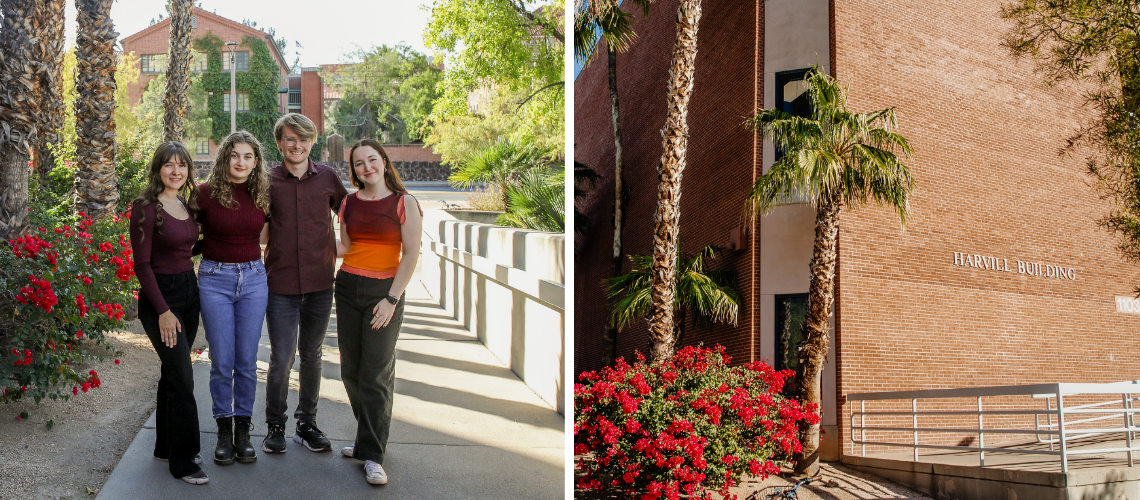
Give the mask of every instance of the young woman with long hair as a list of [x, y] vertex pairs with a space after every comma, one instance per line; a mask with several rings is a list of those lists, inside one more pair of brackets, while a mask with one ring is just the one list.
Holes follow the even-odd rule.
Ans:
[[340, 208], [340, 240], [337, 251], [344, 259], [336, 278], [335, 295], [338, 339], [341, 356], [341, 375], [358, 427], [354, 445], [341, 450], [345, 456], [364, 461], [365, 480], [371, 484], [386, 484], [388, 479], [383, 467], [391, 421], [394, 381], [395, 345], [403, 317], [405, 289], [409, 283], [418, 258], [423, 214], [415, 198], [408, 193], [380, 143], [369, 138], [356, 143], [350, 151], [351, 181], [359, 190], [347, 196]]
[[270, 202], [269, 184], [260, 142], [250, 132], [238, 131], [222, 140], [209, 180], [200, 186], [198, 200], [204, 241], [199, 271], [201, 310], [211, 363], [210, 390], [213, 402], [212, 413], [218, 425], [218, 437], [214, 460], [217, 464], [248, 463], [256, 461], [256, 454], [249, 437], [256, 386], [256, 356], [268, 299], [266, 271], [261, 259], [261, 244], [266, 234]]
[[192, 249], [199, 237], [199, 228], [195, 221], [198, 210], [198, 189], [194, 182], [192, 157], [186, 147], [178, 142], [166, 142], [157, 147], [150, 163], [147, 186], [132, 203], [129, 231], [137, 276], [141, 286], [139, 297], [139, 319], [162, 363], [157, 395], [155, 458], [168, 461], [171, 475], [192, 484], [205, 484], [210, 480], [199, 466], [200, 436], [190, 351], [198, 330], [200, 305], [198, 287], [191, 258]]

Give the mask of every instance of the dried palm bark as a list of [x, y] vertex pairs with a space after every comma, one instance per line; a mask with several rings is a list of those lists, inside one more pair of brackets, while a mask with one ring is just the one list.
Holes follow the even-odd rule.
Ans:
[[40, 111], [40, 116], [38, 140], [33, 146], [35, 150], [35, 169], [43, 178], [55, 166], [55, 155], [48, 145], [57, 146], [60, 140], [60, 133], [64, 125], [65, 115], [65, 105], [63, 95], [62, 67], [64, 63], [64, 55], [65, 17], [61, 14], [65, 11], [66, 0], [43, 0], [36, 3], [33, 15], [33, 28], [38, 37], [38, 41], [33, 48], [35, 59], [38, 65], [37, 69], [38, 85], [37, 99]]
[[191, 18], [192, 0], [171, 0], [170, 46], [169, 61], [166, 76], [166, 85], [164, 99], [163, 141], [182, 141], [188, 100], [190, 51], [191, 37]]
[[113, 45], [117, 36], [110, 18], [111, 0], [76, 0], [77, 20], [76, 57], [77, 61], [75, 110], [77, 139], [76, 148], [78, 167], [76, 175], [77, 207], [96, 219], [114, 214], [119, 197], [115, 164], [115, 151], [116, 147], [114, 114], [116, 85], [114, 75], [116, 63]]
[[673, 309], [675, 295], [677, 238], [680, 213], [679, 209], [682, 175], [686, 162], [688, 130], [687, 125], [687, 108], [693, 89], [698, 26], [701, 15], [701, 0], [681, 0], [677, 20], [677, 36], [672, 54], [669, 74], [668, 109], [667, 121], [662, 131], [663, 147], [659, 176], [658, 200], [654, 232], [650, 324], [651, 322], [652, 357], [655, 362], [661, 362], [672, 356], [675, 343]]
[[35, 98], [37, 77], [34, 50], [36, 43], [33, 25], [33, 15], [37, 0], [2, 0], [0, 4], [0, 99], [0, 242], [17, 237], [26, 229], [28, 198], [28, 162], [30, 147], [37, 140], [38, 104]]

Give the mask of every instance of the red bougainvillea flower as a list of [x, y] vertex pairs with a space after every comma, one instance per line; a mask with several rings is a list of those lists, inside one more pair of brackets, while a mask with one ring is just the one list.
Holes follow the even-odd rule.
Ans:
[[114, 362], [114, 364], [119, 365], [120, 363], [120, 359], [115, 359]]

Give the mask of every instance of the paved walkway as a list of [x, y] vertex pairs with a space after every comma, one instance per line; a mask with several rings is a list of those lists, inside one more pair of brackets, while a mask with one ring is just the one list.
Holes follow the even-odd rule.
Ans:
[[[211, 462], [217, 431], [210, 414], [209, 365], [205, 355], [195, 363], [196, 394], [201, 424], [203, 467], [212, 480], [205, 486], [192, 486], [169, 476], [166, 463], [153, 459], [154, 415], [144, 425], [97, 496], [98, 500], [127, 499], [235, 498], [268, 499], [308, 498], [525, 499], [562, 498], [564, 494], [564, 418], [547, 405], [457, 322], [440, 309], [417, 278], [408, 289], [404, 324], [397, 344], [396, 391], [392, 429], [385, 466], [391, 481], [387, 486], [371, 486], [365, 482], [361, 463], [341, 456], [338, 449], [353, 442], [356, 425], [341, 381], [334, 315], [325, 344], [323, 375], [317, 422], [333, 442], [334, 452], [313, 453], [292, 441], [294, 422], [287, 424], [288, 453], [272, 455], [259, 451], [264, 434], [265, 380], [269, 356], [268, 338], [263, 330], [258, 366], [259, 385], [254, 411], [253, 441], [258, 450], [257, 463], [220, 466]], [[296, 404], [297, 378], [294, 370], [289, 400], [290, 415]]]

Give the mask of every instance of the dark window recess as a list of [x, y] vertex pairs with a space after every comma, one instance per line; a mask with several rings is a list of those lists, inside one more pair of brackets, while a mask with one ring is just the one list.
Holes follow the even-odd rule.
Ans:
[[300, 108], [302, 103], [301, 94], [299, 90], [290, 89], [288, 93], [288, 104], [289, 108]]
[[[775, 352], [774, 367], [777, 371], [790, 369], [798, 372], [798, 352], [797, 347], [804, 337], [803, 329], [808, 298], [808, 294], [796, 294], [792, 295], [779, 295], [775, 297], [776, 320], [775, 331]], [[797, 396], [797, 389], [793, 378], [789, 378], [786, 382], [783, 392], [785, 396], [792, 397]]]
[[[805, 77], [808, 69], [797, 70], [775, 73], [775, 96], [776, 108], [793, 115], [810, 119], [811, 113], [810, 102], [808, 101], [807, 88]], [[775, 160], [779, 161], [784, 154], [778, 146], [775, 151]]]

